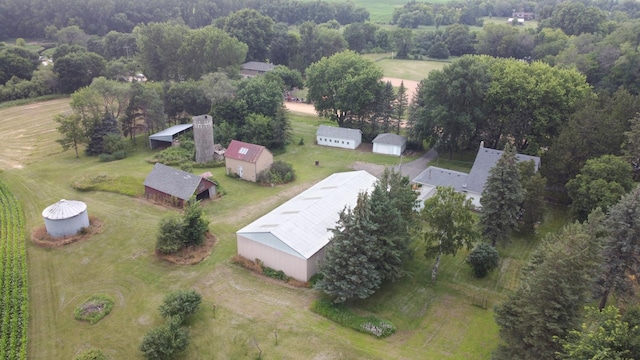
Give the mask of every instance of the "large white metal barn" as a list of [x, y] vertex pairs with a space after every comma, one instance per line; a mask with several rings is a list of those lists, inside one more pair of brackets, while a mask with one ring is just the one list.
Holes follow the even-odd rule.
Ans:
[[318, 262], [323, 258], [325, 246], [329, 243], [332, 235], [329, 229], [334, 228], [339, 220], [339, 214], [346, 206], [354, 208], [359, 193], [372, 191], [377, 181], [376, 177], [363, 170], [333, 174], [237, 232], [237, 246], [239, 255], [251, 260], [259, 259], [267, 266], [277, 270], [281, 270], [289, 276], [302, 281], [307, 281], [318, 269]]

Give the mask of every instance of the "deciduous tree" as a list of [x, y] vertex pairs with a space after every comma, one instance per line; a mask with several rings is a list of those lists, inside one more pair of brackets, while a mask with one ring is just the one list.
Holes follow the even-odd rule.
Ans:
[[271, 42], [274, 34], [273, 30], [274, 22], [270, 17], [264, 15], [253, 9], [243, 9], [230, 14], [225, 20], [223, 30], [240, 41], [248, 45], [248, 50], [246, 58], [247, 61], [264, 61], [268, 55], [269, 45]]
[[473, 206], [471, 199], [467, 199], [465, 194], [457, 192], [451, 187], [438, 187], [436, 195], [426, 200], [421, 215], [422, 220], [424, 221], [423, 230], [424, 239], [427, 245], [424, 256], [429, 259], [435, 256], [436, 260], [432, 270], [431, 280], [435, 282], [442, 255], [456, 255], [457, 251], [464, 247], [470, 249], [477, 236], [475, 229], [475, 221], [472, 214]]
[[556, 359], [567, 360], [600, 359], [615, 360], [623, 360], [635, 358], [636, 354], [640, 354], [640, 322], [636, 321], [628, 322], [615, 306], [609, 306], [600, 310], [588, 306], [586, 318], [580, 329], [570, 331], [566, 339], [560, 339], [562, 350], [558, 352]]
[[322, 116], [334, 120], [342, 127], [346, 126], [349, 119], [361, 115], [364, 111], [372, 108], [377, 89], [381, 86], [382, 71], [371, 61], [361, 57], [353, 51], [348, 50], [323, 59], [309, 66], [306, 72], [306, 85], [309, 90], [308, 95], [309, 99], [313, 101], [316, 111]]
[[58, 132], [63, 136], [55, 141], [61, 145], [64, 151], [73, 148], [75, 151], [77, 159], [79, 157], [78, 146], [87, 142], [86, 133], [81, 116], [72, 112], [71, 114], [58, 114], [54, 116], [54, 121], [60, 125], [57, 128]]
[[623, 195], [630, 191], [633, 187], [632, 170], [631, 166], [622, 158], [610, 155], [605, 155], [597, 158], [588, 160], [580, 172], [575, 178], [570, 180], [566, 185], [569, 195], [572, 200], [571, 208], [576, 217], [580, 220], [584, 220], [592, 210], [600, 207], [605, 211], [611, 206], [617, 203]]

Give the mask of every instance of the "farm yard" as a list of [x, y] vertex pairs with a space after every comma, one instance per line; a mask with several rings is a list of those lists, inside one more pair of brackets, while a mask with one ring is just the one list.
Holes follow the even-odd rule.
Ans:
[[[0, 132], [5, 139], [0, 149], [1, 167], [0, 178], [16, 196], [24, 210], [26, 242], [28, 256], [30, 312], [28, 357], [35, 359], [69, 359], [88, 349], [96, 348], [115, 359], [143, 358], [138, 348], [145, 332], [162, 322], [157, 309], [166, 293], [181, 289], [194, 289], [203, 295], [203, 305], [189, 323], [190, 345], [180, 359], [254, 359], [262, 350], [262, 358], [357, 359], [488, 359], [499, 339], [491, 308], [517, 286], [519, 270], [537, 242], [520, 238], [504, 252], [500, 270], [481, 280], [475, 280], [464, 262], [466, 252], [443, 260], [437, 284], [428, 280], [431, 263], [423, 258], [422, 242], [415, 242], [416, 254], [409, 267], [414, 275], [384, 288], [367, 300], [348, 304], [359, 313], [375, 315], [394, 323], [399, 332], [382, 340], [341, 327], [309, 310], [310, 305], [320, 295], [314, 289], [292, 287], [254, 274], [231, 263], [230, 258], [236, 254], [235, 231], [332, 173], [351, 170], [355, 164], [397, 165], [398, 159], [368, 152], [327, 148], [314, 145], [315, 128], [326, 121], [313, 116], [293, 114], [294, 143], [276, 158], [292, 163], [299, 178], [295, 182], [284, 186], [264, 187], [226, 177], [223, 168], [201, 169], [211, 171], [225, 193], [224, 197], [204, 203], [211, 230], [219, 240], [210, 256], [201, 263], [190, 266], [175, 266], [158, 260], [154, 254], [155, 237], [159, 220], [174, 210], [149, 203], [141, 197], [103, 191], [78, 192], [69, 185], [78, 179], [105, 174], [139, 180], [141, 195], [143, 180], [153, 166], [146, 161], [152, 155], [144, 138], [139, 138], [133, 152], [124, 160], [108, 163], [84, 156], [77, 160], [73, 151], [63, 152], [55, 140], [58, 136], [52, 116], [68, 108], [68, 98], [0, 110]], [[85, 201], [90, 214], [104, 223], [102, 232], [87, 240], [59, 248], [39, 248], [28, 240], [32, 230], [42, 225], [41, 210], [61, 198]], [[115, 300], [110, 315], [93, 325], [73, 319], [73, 310], [94, 293], [102, 293]], [[556, 228], [563, 224], [563, 210], [553, 210], [544, 226]], [[297, 145], [300, 138], [305, 145]]]

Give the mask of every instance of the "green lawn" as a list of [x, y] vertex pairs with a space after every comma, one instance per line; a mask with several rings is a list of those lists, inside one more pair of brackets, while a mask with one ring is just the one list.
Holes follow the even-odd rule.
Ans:
[[[4, 139], [0, 151], [0, 176], [21, 202], [25, 214], [27, 238], [33, 229], [43, 224], [41, 210], [62, 198], [82, 200], [88, 204], [88, 213], [104, 222], [103, 232], [86, 241], [54, 249], [37, 248], [27, 239], [30, 293], [29, 359], [69, 359], [91, 347], [100, 348], [114, 359], [142, 359], [138, 347], [145, 333], [163, 322], [157, 309], [165, 294], [177, 289], [195, 289], [203, 295], [203, 306], [188, 324], [191, 334], [189, 349], [180, 359], [255, 359], [261, 347], [264, 359], [488, 359], [498, 339], [491, 306], [503, 299], [517, 284], [519, 269], [536, 243], [536, 239], [516, 238], [510, 248], [500, 250], [503, 256], [500, 269], [481, 281], [472, 278], [464, 260], [466, 252], [443, 259], [437, 282], [432, 284], [428, 276], [433, 261], [424, 259], [422, 242], [415, 242], [416, 255], [408, 266], [413, 275], [396, 283], [387, 285], [370, 299], [350, 304], [354, 311], [365, 314], [370, 313], [391, 321], [398, 327], [398, 332], [386, 339], [378, 339], [341, 327], [310, 311], [309, 306], [318, 295], [314, 290], [295, 288], [253, 274], [230, 263], [230, 258], [236, 253], [235, 232], [242, 227], [333, 172], [350, 170], [355, 161], [389, 165], [397, 164], [397, 158], [363, 152], [327, 148], [313, 145], [316, 126], [325, 121], [313, 116], [293, 116], [294, 144], [276, 158], [292, 163], [298, 175], [298, 181], [285, 186], [265, 187], [225, 177], [223, 168], [197, 169], [211, 172], [227, 194], [223, 198], [205, 203], [205, 213], [218, 240], [211, 256], [199, 264], [191, 266], [173, 266], [157, 260], [153, 252], [158, 221], [173, 210], [151, 204], [143, 199], [101, 191], [77, 192], [69, 184], [84, 176], [103, 173], [139, 180], [140, 185], [153, 166], [145, 161], [153, 154], [141, 138], [126, 160], [107, 163], [83, 156], [76, 160], [73, 151], [61, 152], [52, 116], [69, 108], [67, 99], [0, 109], [0, 132]], [[115, 300], [112, 312], [95, 325], [73, 319], [73, 310], [95, 293], [102, 293]], [[545, 231], [555, 229], [562, 224], [560, 208], [543, 225]], [[488, 310], [473, 305], [484, 301], [489, 304]], [[274, 329], [278, 335], [278, 345], [274, 339]], [[305, 145], [297, 145], [301, 137]]]
[[384, 76], [409, 80], [420, 81], [426, 78], [431, 70], [440, 70], [450, 62], [427, 60], [412, 60], [391, 58], [391, 53], [375, 53], [373, 54], [364, 54], [363, 57], [376, 62], [376, 63], [383, 70]]

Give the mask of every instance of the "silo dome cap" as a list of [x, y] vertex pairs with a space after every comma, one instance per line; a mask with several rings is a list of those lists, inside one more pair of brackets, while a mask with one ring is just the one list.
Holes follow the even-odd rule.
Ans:
[[43, 217], [48, 219], [53, 220], [65, 219], [73, 217], [85, 211], [87, 207], [85, 203], [81, 201], [72, 200], [68, 200], [62, 199], [56, 203], [49, 206], [43, 210], [42, 215]]

